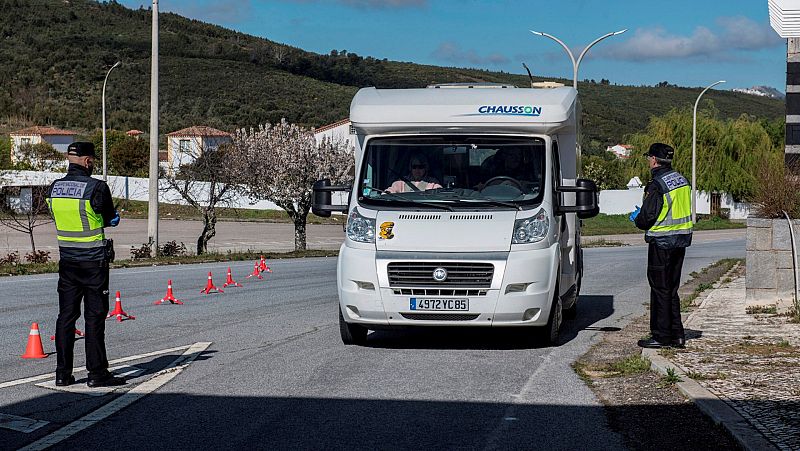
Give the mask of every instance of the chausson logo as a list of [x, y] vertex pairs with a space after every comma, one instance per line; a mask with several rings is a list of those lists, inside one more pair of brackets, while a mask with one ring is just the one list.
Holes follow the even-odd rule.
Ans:
[[525, 116], [529, 116], [536, 117], [541, 115], [542, 107], [529, 105], [483, 105], [478, 108], [478, 115], [502, 115]]

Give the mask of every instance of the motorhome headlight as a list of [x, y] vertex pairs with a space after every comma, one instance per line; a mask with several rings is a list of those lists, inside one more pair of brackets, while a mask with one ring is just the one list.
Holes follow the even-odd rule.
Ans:
[[529, 218], [515, 220], [512, 244], [523, 244], [534, 243], [542, 240], [547, 236], [549, 228], [549, 219], [544, 209], [540, 209], [535, 215]]
[[374, 243], [375, 239], [375, 219], [367, 218], [361, 215], [356, 208], [354, 208], [348, 218], [346, 229], [348, 238], [353, 241], [367, 243]]

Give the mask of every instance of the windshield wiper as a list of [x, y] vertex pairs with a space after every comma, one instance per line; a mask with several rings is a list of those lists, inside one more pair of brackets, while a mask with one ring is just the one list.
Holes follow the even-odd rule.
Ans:
[[454, 209], [449, 205], [432, 202], [419, 201], [407, 198], [399, 193], [386, 193], [382, 198], [370, 200], [392, 200], [389, 196], [397, 198], [406, 203], [413, 204], [417, 204], [439, 209], [450, 211], [454, 211]]
[[473, 198], [471, 199], [453, 199], [459, 202], [470, 203], [485, 203], [490, 205], [507, 207], [516, 209], [517, 211], [521, 211], [522, 207], [516, 203], [510, 202], [501, 201], [487, 198]]

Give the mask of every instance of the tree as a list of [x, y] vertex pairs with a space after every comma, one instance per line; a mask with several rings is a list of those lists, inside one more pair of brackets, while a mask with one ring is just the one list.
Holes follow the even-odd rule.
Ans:
[[34, 233], [34, 228], [53, 222], [45, 200], [47, 187], [39, 186], [33, 187], [0, 187], [0, 224], [14, 231], [25, 233], [29, 236], [32, 253], [36, 252]]
[[[114, 165], [114, 151], [118, 146], [136, 139], [121, 131], [115, 130], [107, 130], [106, 136], [107, 148], [107, 167], [110, 174]], [[96, 130], [90, 138], [90, 141], [94, 144], [97, 157], [96, 160], [94, 174], [102, 174], [102, 130]], [[118, 173], [115, 175], [134, 175], [132, 174]]]
[[[771, 163], [783, 160], [783, 151], [773, 145], [774, 139], [760, 121], [748, 115], [743, 115], [736, 119], [721, 120], [716, 117], [716, 110], [712, 103], [710, 109], [698, 112], [697, 123], [697, 189], [709, 192], [728, 193], [737, 199], [746, 199], [752, 196], [754, 192], [760, 167], [766, 162]], [[686, 108], [672, 110], [662, 116], [652, 118], [645, 131], [629, 136], [628, 141], [638, 152], [645, 151], [653, 142], [661, 142], [671, 145], [675, 150], [674, 167], [688, 178], [691, 176], [692, 136], [692, 109]]]
[[198, 255], [206, 253], [208, 243], [215, 235], [215, 227], [217, 220], [216, 207], [230, 205], [236, 195], [236, 177], [233, 171], [231, 147], [227, 144], [217, 148], [204, 148], [194, 159], [179, 167], [179, 170], [173, 173], [164, 174], [160, 177], [166, 182], [166, 191], [176, 192], [185, 201], [199, 212], [203, 219], [203, 228], [197, 240], [196, 251]]
[[149, 167], [149, 143], [143, 140], [130, 137], [126, 137], [126, 139], [117, 142], [110, 148], [109, 159], [109, 172], [118, 175], [143, 177], [147, 175]]
[[315, 181], [325, 178], [331, 179], [334, 184], [343, 183], [353, 167], [353, 155], [348, 143], [327, 140], [317, 143], [312, 130], [283, 121], [274, 125], [266, 124], [256, 129], [241, 129], [234, 134], [233, 144], [236, 155], [231, 159], [235, 162], [237, 175], [243, 186], [245, 193], [253, 200], [268, 200], [285, 210], [293, 222], [295, 230], [295, 250], [306, 250], [306, 220], [312, 204], [312, 186]]
[[65, 168], [66, 158], [65, 154], [60, 152], [47, 142], [42, 142], [35, 144], [25, 144], [19, 147], [16, 157], [16, 161], [13, 168], [19, 170], [48, 171], [62, 170]]

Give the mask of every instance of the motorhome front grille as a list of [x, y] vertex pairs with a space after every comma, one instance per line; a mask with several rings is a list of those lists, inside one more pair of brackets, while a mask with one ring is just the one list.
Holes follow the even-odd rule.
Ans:
[[396, 295], [423, 296], [447, 296], [464, 297], [487, 296], [487, 290], [469, 289], [448, 289], [426, 288], [395, 288], [392, 292]]
[[480, 314], [453, 314], [431, 313], [400, 313], [404, 318], [414, 320], [450, 321], [471, 321], [477, 319]]
[[440, 220], [442, 215], [438, 214], [400, 214], [398, 219], [405, 220]]
[[[444, 262], [390, 262], [388, 266], [388, 274], [390, 287], [426, 287], [449, 288], [490, 288], [492, 281], [494, 266], [490, 263]], [[435, 281], [434, 276], [434, 271], [440, 268], [446, 269], [446, 278], [442, 281]]]
[[490, 214], [458, 214], [456, 215], [451, 215], [450, 218], [452, 220], [491, 220], [494, 216]]

